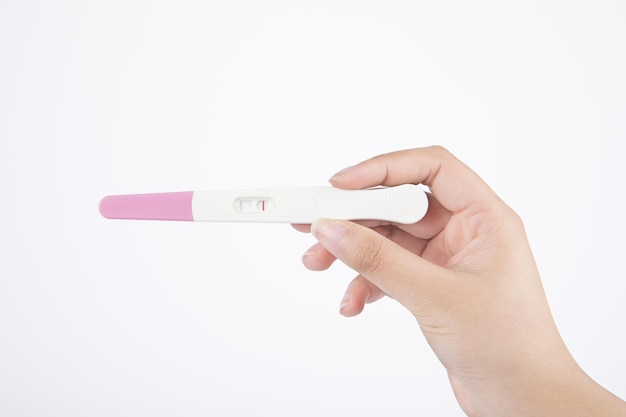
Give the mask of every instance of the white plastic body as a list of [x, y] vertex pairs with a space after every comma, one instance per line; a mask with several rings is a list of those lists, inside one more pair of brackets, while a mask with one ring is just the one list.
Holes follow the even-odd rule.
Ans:
[[400, 186], [359, 190], [346, 190], [330, 187], [317, 187], [235, 190], [199, 191], [194, 192], [192, 200], [192, 210], [194, 221], [206, 221], [310, 223], [321, 217], [343, 220], [361, 220], [370, 219], [407, 224], [417, 223], [426, 213], [428, 208], [428, 200], [426, 194], [419, 186], [407, 184]]

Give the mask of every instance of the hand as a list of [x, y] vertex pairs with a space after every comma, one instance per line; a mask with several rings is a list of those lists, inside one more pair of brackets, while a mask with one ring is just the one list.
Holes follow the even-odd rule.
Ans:
[[391, 153], [373, 158], [338, 173], [330, 180], [333, 186], [348, 189], [359, 189], [381, 185], [390, 186], [408, 183], [427, 185], [431, 190], [429, 211], [423, 220], [411, 226], [370, 221], [355, 222], [320, 219], [312, 225], [293, 225], [300, 231], [310, 231], [318, 241], [302, 258], [305, 266], [313, 270], [325, 270], [338, 258], [359, 274], [349, 285], [339, 310], [346, 316], [359, 314], [366, 303], [375, 301], [385, 295], [395, 298], [414, 315], [425, 337], [447, 371], [455, 396], [467, 415], [525, 416], [536, 415], [566, 416], [617, 415], [626, 411], [626, 404], [596, 384], [578, 367], [562, 341], [551, 315], [522, 223], [517, 215], [472, 171], [442, 147], [431, 147]]

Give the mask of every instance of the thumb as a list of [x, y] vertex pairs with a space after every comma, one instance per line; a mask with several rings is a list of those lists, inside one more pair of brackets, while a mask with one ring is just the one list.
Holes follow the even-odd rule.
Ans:
[[376, 232], [368, 228], [349, 221], [318, 219], [311, 226], [311, 231], [314, 237], [329, 251], [340, 260], [373, 283], [391, 297], [397, 300], [415, 314], [419, 315], [420, 306], [426, 304], [431, 306], [436, 299], [446, 294], [450, 277], [449, 271], [444, 268], [429, 262], [416, 255]]

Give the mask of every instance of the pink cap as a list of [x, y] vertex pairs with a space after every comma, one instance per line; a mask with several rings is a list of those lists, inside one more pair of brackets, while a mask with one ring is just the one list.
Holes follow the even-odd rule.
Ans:
[[193, 192], [174, 192], [170, 193], [122, 195], [106, 196], [100, 202], [99, 207], [99, 211], [102, 216], [113, 219], [129, 219], [193, 221], [192, 203]]

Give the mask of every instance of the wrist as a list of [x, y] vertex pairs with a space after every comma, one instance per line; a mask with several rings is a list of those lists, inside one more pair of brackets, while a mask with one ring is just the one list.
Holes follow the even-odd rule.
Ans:
[[522, 372], [515, 378], [501, 384], [487, 405], [482, 416], [494, 416], [537, 417], [541, 416], [560, 417], [590, 417], [594, 416], [615, 417], [626, 415], [626, 403], [602, 387], [584, 372], [573, 360], [568, 364], [551, 364], [541, 367], [530, 367]]

